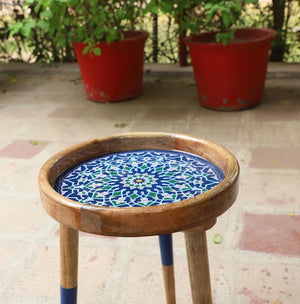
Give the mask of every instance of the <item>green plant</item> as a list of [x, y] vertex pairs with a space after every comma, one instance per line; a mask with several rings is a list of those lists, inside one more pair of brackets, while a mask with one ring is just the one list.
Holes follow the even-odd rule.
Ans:
[[297, 40], [297, 32], [300, 25], [300, 21], [299, 17], [300, 13], [300, 0], [293, 1], [291, 0], [274, 0], [270, 2], [261, 1], [250, 7], [243, 13], [238, 25], [240, 27], [257, 27], [272, 28], [277, 31], [277, 36], [273, 42], [271, 50], [270, 61], [276, 61], [299, 62], [300, 44]]
[[88, 44], [82, 53], [87, 54], [101, 55], [101, 50], [97, 44], [103, 41], [109, 43], [123, 38], [123, 30], [133, 29], [137, 19], [143, 14], [143, 6], [144, 0], [27, 0], [24, 6], [31, 9], [31, 14], [27, 15], [22, 21], [14, 23], [10, 27], [10, 37], [20, 33], [29, 40], [32, 38], [34, 29], [38, 28], [45, 37], [50, 40], [59, 47], [65, 47], [73, 42], [82, 42]]
[[193, 34], [198, 33], [202, 30], [213, 29], [220, 31], [216, 36], [216, 41], [221, 42], [225, 45], [228, 41], [234, 37], [234, 27], [241, 15], [244, 9], [246, 4], [255, 3], [259, 0], [244, 0], [240, 1], [236, 0], [173, 0], [175, 1], [167, 0], [152, 0], [147, 7], [148, 11], [155, 12], [161, 10], [162, 13], [171, 15], [175, 18], [180, 20], [179, 27], [180, 32], [186, 31]]

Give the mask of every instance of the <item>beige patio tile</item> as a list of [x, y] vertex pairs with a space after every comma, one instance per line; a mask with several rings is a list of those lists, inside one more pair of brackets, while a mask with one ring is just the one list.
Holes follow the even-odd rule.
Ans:
[[252, 155], [252, 159], [250, 165], [251, 168], [256, 168], [277, 169], [283, 169], [300, 170], [300, 157], [299, 159], [300, 152], [300, 148], [289, 147], [291, 148], [257, 148], [253, 150]]
[[[13, 82], [10, 77], [0, 88], [0, 207], [0, 303], [11, 304], [59, 304], [59, 225], [46, 213], [41, 204], [37, 180], [40, 167], [49, 157], [76, 143], [98, 137], [128, 132], [149, 131], [182, 133], [209, 139], [223, 145], [235, 154], [240, 164], [240, 191], [236, 202], [207, 233], [213, 297], [213, 304], [296, 304], [300, 296], [300, 261], [298, 253], [299, 191], [300, 169], [299, 165], [300, 145], [300, 91], [299, 78], [277, 79], [267, 79], [265, 93], [260, 105], [253, 109], [235, 112], [222, 112], [205, 109], [199, 104], [191, 67], [181, 69], [175, 65], [150, 65], [146, 67], [151, 72], [145, 73], [143, 95], [128, 101], [109, 104], [92, 102], [86, 98], [78, 66], [74, 64], [55, 65], [51, 68], [38, 65], [23, 65], [3, 65], [5, 73], [17, 79]], [[78, 303], [133, 304], [164, 303], [165, 299], [157, 236], [141, 238], [116, 238], [80, 233]], [[184, 234], [176, 233], [173, 237], [177, 300], [178, 304], [188, 304], [192, 303], [189, 283]], [[221, 244], [216, 244], [213, 239], [217, 233], [223, 236]], [[296, 72], [298, 67], [284, 65], [284, 71]], [[32, 145], [31, 141], [45, 143], [45, 145]]]
[[5, 231], [10, 234], [14, 233], [27, 234], [33, 234], [32, 237], [36, 233], [43, 227], [43, 223], [48, 223], [50, 219], [48, 215], [44, 211], [40, 202], [38, 195], [38, 189], [36, 189], [36, 197], [32, 196], [23, 195], [17, 196], [13, 196], [1, 195], [1, 201], [2, 211], [0, 214], [0, 230]]

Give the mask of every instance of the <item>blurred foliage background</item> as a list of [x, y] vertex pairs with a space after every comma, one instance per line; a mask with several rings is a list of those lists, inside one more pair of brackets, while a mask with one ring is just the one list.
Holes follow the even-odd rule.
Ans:
[[[0, 62], [27, 62], [31, 63], [36, 62], [48, 63], [57, 62], [72, 62], [76, 61], [75, 55], [72, 46], [70, 45], [63, 49], [54, 44], [51, 40], [46, 37], [37, 29], [33, 29], [31, 37], [28, 41], [22, 34], [15, 35], [13, 38], [9, 38], [9, 25], [24, 18], [28, 14], [35, 14], [38, 19], [38, 14], [34, 9], [35, 3], [25, 11], [22, 0], [0, 0]], [[236, 27], [260, 27], [273, 28], [277, 30], [278, 35], [272, 46], [271, 61], [300, 62], [300, 4], [299, 0], [262, 0], [255, 4], [247, 5]], [[136, 23], [136, 29], [142, 29], [148, 31], [150, 35], [145, 48], [145, 62], [171, 63], [175, 63], [179, 61], [179, 53], [178, 41], [179, 37], [177, 20], [167, 15], [148, 13]], [[213, 27], [209, 29], [200, 29], [203, 31], [213, 30]], [[201, 18], [201, 11], [198, 17]]]

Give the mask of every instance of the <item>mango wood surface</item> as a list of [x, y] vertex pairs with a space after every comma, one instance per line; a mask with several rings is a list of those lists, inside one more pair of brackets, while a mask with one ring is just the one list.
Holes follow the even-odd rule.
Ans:
[[185, 236], [186, 248], [188, 260], [189, 272], [193, 304], [212, 304], [212, 299], [210, 277], [208, 256], [206, 235], [206, 231], [201, 229], [196, 230], [192, 230], [185, 232]]
[[68, 289], [72, 288], [77, 287], [78, 275], [78, 231], [63, 225], [60, 225], [60, 259], [61, 265], [60, 269], [61, 287]]
[[[164, 133], [131, 133], [95, 139], [78, 144], [62, 151], [50, 158], [41, 168], [39, 176], [39, 184], [42, 202], [45, 209], [52, 217], [60, 223], [78, 230], [96, 234], [116, 236], [141, 236], [166, 234], [191, 229], [217, 217], [227, 210], [234, 202], [237, 197], [239, 168], [238, 163], [234, 156], [224, 148], [212, 142], [185, 135]], [[89, 159], [110, 153], [141, 149], [155, 149], [184, 151], [198, 155], [212, 162], [223, 171], [225, 178], [219, 185], [200, 195], [180, 202], [156, 206], [135, 208], [124, 208], [93, 206], [76, 202], [62, 196], [53, 189], [56, 178], [67, 169]]]
[[174, 266], [175, 265], [164, 266], [164, 264], [162, 268], [163, 272], [164, 286], [165, 287], [166, 301], [167, 304], [174, 304], [176, 303], [175, 286]]

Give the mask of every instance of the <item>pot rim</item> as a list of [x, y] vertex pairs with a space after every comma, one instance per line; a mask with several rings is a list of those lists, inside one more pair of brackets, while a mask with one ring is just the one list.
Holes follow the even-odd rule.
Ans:
[[[245, 45], [269, 40], [273, 40], [276, 36], [278, 32], [273, 29], [265, 28], [239, 28], [234, 30], [239, 33], [244, 32], [250, 32], [265, 33], [265, 35], [254, 38], [250, 38], [246, 40], [241, 41], [234, 39], [225, 46], [230, 46]], [[211, 42], [212, 38], [215, 39], [215, 35], [221, 31], [208, 31], [210, 32], [206, 32], [197, 34], [193, 34], [186, 37], [183, 40], [186, 45], [195, 45], [216, 46], [220, 46], [224, 47], [224, 45], [220, 42]], [[209, 41], [205, 42], [205, 37], [209, 38]], [[203, 40], [199, 41], [199, 38], [204, 38]]]
[[[138, 39], [145, 39], [145, 40], [149, 37], [149, 33], [147, 31], [141, 30], [125, 30], [127, 31], [123, 31], [124, 37], [124, 39], [119, 39], [111, 42], [110, 44], [116, 43], [122, 41], [130, 42]], [[83, 44], [87, 45], [88, 44], [81, 41], [77, 41], [75, 40], [71, 43], [74, 45], [79, 44]], [[104, 41], [97, 42], [96, 45], [98, 45], [102, 43], [106, 43], [105, 39]], [[131, 37], [126, 37], [125, 38], [126, 34], [135, 34]]]

